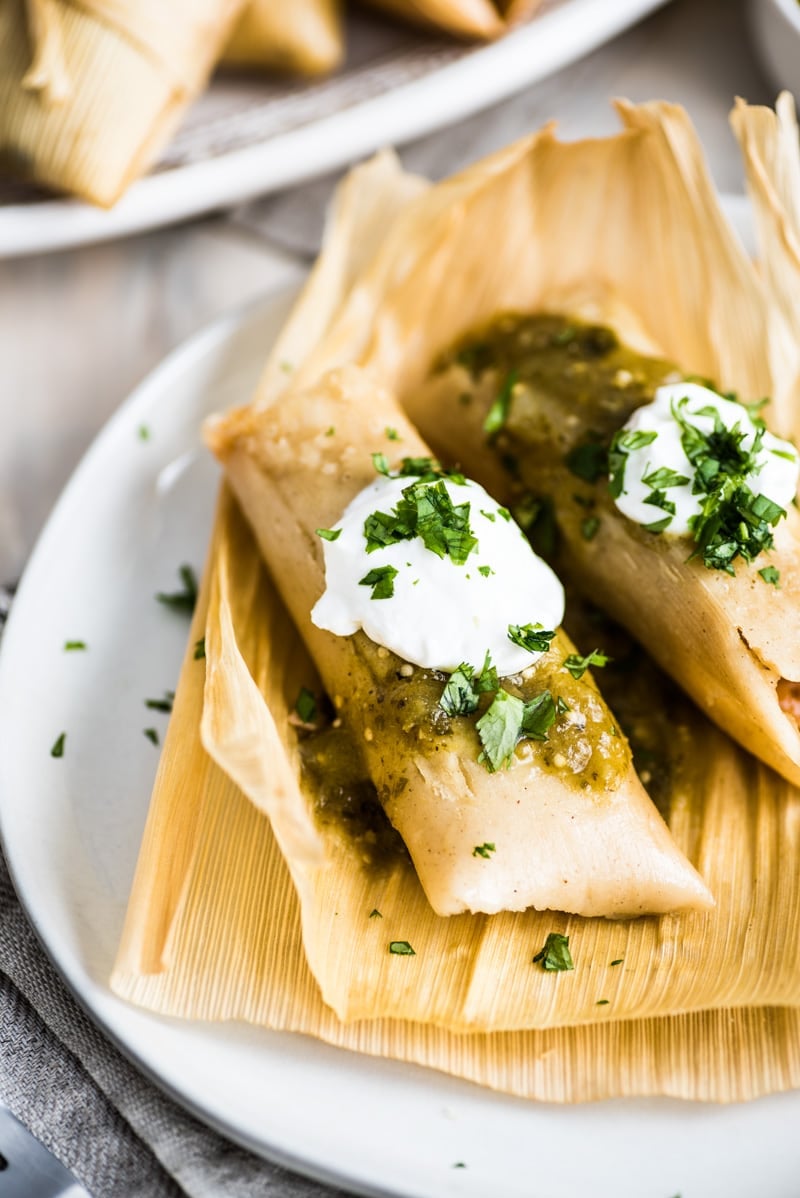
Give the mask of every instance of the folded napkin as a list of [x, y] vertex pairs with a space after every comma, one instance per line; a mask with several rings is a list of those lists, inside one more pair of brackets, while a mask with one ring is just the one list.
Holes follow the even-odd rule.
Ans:
[[[155, 1088], [104, 1036], [74, 1000], [45, 955], [15, 895], [4, 858], [0, 854], [0, 1099], [80, 1180], [95, 1198], [324, 1198], [332, 1198], [340, 1192], [299, 1177], [254, 1156], [205, 1127]], [[0, 587], [0, 636], [11, 602], [11, 591]]]

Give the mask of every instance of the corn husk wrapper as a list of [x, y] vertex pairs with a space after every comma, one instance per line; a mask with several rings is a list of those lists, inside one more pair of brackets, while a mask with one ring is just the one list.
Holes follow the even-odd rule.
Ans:
[[772, 329], [769, 345], [771, 374], [777, 383], [769, 410], [770, 425], [779, 433], [796, 441], [800, 438], [800, 240], [800, 160], [797, 149], [799, 135], [794, 100], [789, 92], [779, 95], [775, 110], [738, 101], [731, 115], [731, 123], [742, 148], [754, 213], [764, 284], [768, 294]]
[[245, 0], [207, 0], [183, 5], [119, 0], [9, 0], [0, 7], [0, 157], [12, 172], [107, 207], [114, 203], [134, 179], [148, 168], [171, 135], [185, 109], [204, 86]]
[[344, 49], [339, 0], [293, 0], [288, 4], [277, 4], [272, 0], [250, 0], [223, 51], [222, 65], [271, 68], [313, 75], [333, 70], [341, 61]]
[[[673, 800], [669, 822], [678, 843], [696, 863], [719, 901], [714, 915], [649, 919], [623, 924], [528, 914], [494, 918], [506, 924], [500, 953], [489, 919], [438, 920], [416, 904], [413, 874], [368, 887], [356, 861], [346, 876], [326, 843], [327, 868], [288, 858], [301, 903], [305, 950], [326, 999], [349, 1024], [337, 1022], [310, 987], [295, 943], [279, 950], [258, 935], [243, 943], [263, 914], [264, 883], [243, 876], [238, 862], [251, 853], [257, 811], [245, 802], [232, 821], [234, 787], [210, 766], [196, 739], [200, 680], [187, 661], [178, 691], [173, 729], [193, 791], [207, 796], [193, 827], [205, 838], [190, 862], [180, 889], [153, 884], [154, 862], [185, 831], [168, 768], [175, 751], [168, 740], [113, 986], [122, 994], [162, 1011], [209, 1018], [242, 1017], [314, 1034], [348, 1047], [424, 1062], [516, 1093], [569, 1100], [627, 1093], [663, 1093], [731, 1100], [797, 1084], [798, 1022], [791, 1012], [757, 1012], [740, 1008], [795, 1003], [800, 987], [798, 944], [800, 796], [697, 717], [694, 779]], [[334, 365], [359, 360], [401, 391], [417, 383], [441, 348], [500, 308], [539, 307], [582, 312], [613, 323], [629, 341], [755, 395], [771, 388], [770, 370], [758, 348], [769, 336], [765, 290], [720, 214], [690, 127], [679, 109], [655, 105], [622, 109], [626, 131], [615, 140], [559, 146], [549, 129], [412, 201], [397, 215], [371, 264], [348, 279], [343, 213], [287, 335], [294, 338], [296, 375], [283, 386], [308, 385]], [[530, 958], [550, 929], [569, 932], [579, 968], [556, 977], [531, 972]], [[269, 927], [283, 927], [294, 897], [275, 882], [280, 862], [259, 852], [257, 869], [281, 910], [272, 909]], [[230, 587], [231, 626], [240, 648], [265, 622], [237, 609]], [[265, 375], [258, 402], [279, 399], [275, 362], [286, 357], [283, 338]], [[454, 1030], [568, 1025], [572, 1030], [456, 1036]], [[412, 941], [415, 958], [391, 958], [384, 947], [393, 937]], [[675, 284], [679, 268], [684, 274], [682, 306], [655, 302]], [[234, 541], [231, 510], [218, 523], [217, 538]], [[287, 733], [272, 688], [268, 701], [277, 731]], [[308, 309], [314, 334], [302, 345], [303, 308]], [[301, 672], [283, 690], [291, 694], [308, 681]], [[363, 178], [362, 212], [376, 178]], [[340, 311], [321, 340], [322, 326], [346, 296]], [[212, 609], [206, 636], [223, 621]], [[141, 933], [148, 925], [162, 930], [162, 939]], [[223, 837], [217, 804], [228, 810]], [[540, 1062], [555, 1049], [552, 1073]], [[225, 564], [212, 550], [210, 572]], [[173, 810], [173, 828], [165, 829], [163, 813]], [[226, 746], [207, 742], [220, 761]], [[240, 556], [238, 568], [252, 570], [252, 559]], [[491, 229], [490, 247], [475, 232]], [[385, 199], [385, 177], [374, 193]], [[384, 919], [367, 918], [376, 906]]]

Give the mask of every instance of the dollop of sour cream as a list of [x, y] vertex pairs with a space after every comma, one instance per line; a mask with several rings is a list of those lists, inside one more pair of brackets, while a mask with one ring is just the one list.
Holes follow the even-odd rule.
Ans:
[[[310, 615], [314, 625], [344, 637], [362, 629], [371, 640], [397, 654], [402, 660], [426, 668], [452, 672], [465, 662], [480, 668], [488, 651], [500, 677], [520, 673], [542, 656], [510, 641], [509, 626], [540, 625], [551, 632], [559, 626], [564, 616], [564, 590], [556, 574], [534, 553], [517, 523], [476, 482], [441, 479], [454, 506], [470, 503], [469, 528], [478, 542], [462, 565], [427, 548], [419, 535], [367, 552], [364, 522], [372, 513], [393, 511], [409, 484], [420, 483], [415, 477], [380, 477], [355, 497], [331, 531], [338, 536], [323, 540], [326, 588]], [[370, 571], [392, 566], [397, 572], [392, 579], [393, 594], [386, 598], [372, 598], [374, 588], [361, 582]]]
[[[752, 467], [743, 478], [754, 495], [763, 495], [785, 509], [796, 495], [800, 465], [797, 450], [792, 444], [758, 428], [743, 405], [724, 398], [708, 388], [692, 383], [677, 383], [659, 387], [652, 402], [637, 409], [623, 427], [620, 445], [625, 455], [622, 489], [614, 500], [618, 509], [630, 519], [646, 527], [662, 521], [666, 524], [663, 533], [679, 536], [689, 535], [692, 530], [692, 519], [702, 512], [705, 493], [693, 493], [695, 469], [682, 444], [683, 431], [676, 412], [692, 427], [705, 434], [715, 432], [715, 412], [726, 429], [738, 429], [742, 435], [741, 448], [745, 453], [752, 451], [761, 430], [761, 439]], [[669, 503], [676, 505], [674, 514], [652, 503], [654, 492], [661, 492]], [[677, 483], [658, 471], [671, 471], [687, 481]]]

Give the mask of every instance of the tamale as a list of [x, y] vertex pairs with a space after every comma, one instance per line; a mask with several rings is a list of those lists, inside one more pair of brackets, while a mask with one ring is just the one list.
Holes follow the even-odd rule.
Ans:
[[[800, 518], [792, 506], [775, 532], [775, 548], [750, 562], [738, 560], [731, 572], [706, 567], [701, 556], [692, 557], [692, 539], [649, 532], [620, 513], [609, 494], [607, 456], [614, 435], [631, 413], [649, 401], [657, 384], [681, 376], [671, 364], [626, 351], [610, 330], [554, 316], [528, 317], [509, 314], [460, 343], [429, 381], [407, 400], [408, 413], [444, 460], [455, 460], [513, 505], [544, 499], [554, 513], [560, 534], [561, 559], [581, 588], [630, 630], [719, 726], [787, 779], [800, 784], [800, 733], [794, 712], [792, 686], [800, 680]], [[511, 369], [515, 379], [504, 428], [491, 443], [484, 430], [485, 419]], [[571, 463], [590, 451], [598, 455], [597, 470], [577, 474]], [[768, 586], [758, 571], [768, 566], [778, 573], [780, 587]], [[586, 517], [592, 518], [592, 536], [586, 537]]]
[[311, 75], [332, 71], [341, 61], [344, 49], [339, 0], [294, 0], [289, 4], [277, 4], [272, 0], [250, 0], [222, 52], [222, 65], [277, 69]]
[[[427, 448], [389, 397], [353, 370], [323, 381], [314, 391], [285, 398], [276, 408], [260, 412], [242, 409], [208, 423], [207, 436], [254, 528], [260, 544], [345, 726], [355, 733], [385, 809], [407, 844], [430, 902], [439, 914], [553, 907], [589, 915], [617, 915], [702, 908], [711, 902], [705, 887], [676, 850], [637, 781], [622, 740], [593, 686], [572, 678], [560, 664], [573, 650], [564, 637], [557, 637], [550, 652], [526, 673], [522, 693], [526, 700], [555, 685], [572, 714], [553, 726], [546, 747], [532, 743], [513, 757], [509, 768], [490, 775], [477, 759], [479, 746], [465, 720], [449, 720], [441, 706], [442, 676], [419, 669], [403, 674], [404, 661], [360, 632], [338, 637], [311, 624], [310, 610], [322, 589], [321, 551], [314, 530], [332, 528], [348, 502], [376, 477], [372, 456], [391, 426], [407, 460], [425, 459]], [[474, 849], [486, 842], [499, 846], [489, 865]]]
[[245, 0], [202, 0], [177, 11], [175, 6], [117, 0], [9, 0], [0, 7], [0, 160], [6, 170], [107, 207], [113, 204], [127, 187], [153, 163], [184, 111], [205, 84]]

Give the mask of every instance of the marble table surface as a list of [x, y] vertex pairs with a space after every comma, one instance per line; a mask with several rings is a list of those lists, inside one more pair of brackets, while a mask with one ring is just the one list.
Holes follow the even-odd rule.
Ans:
[[[299, 279], [312, 259], [334, 179], [329, 178], [225, 214], [118, 242], [0, 263], [0, 429], [0, 585], [15, 582], [60, 491], [98, 430], [132, 389], [167, 352], [223, 312]], [[772, 103], [776, 91], [755, 58], [743, 0], [674, 0], [646, 21], [585, 59], [477, 117], [403, 149], [402, 156], [409, 168], [438, 177], [556, 116], [566, 137], [611, 133], [616, 122], [607, 100], [618, 94], [637, 100], [664, 98], [684, 104], [697, 125], [720, 190], [739, 193], [743, 186], [738, 152], [726, 121], [736, 94], [753, 102]]]

